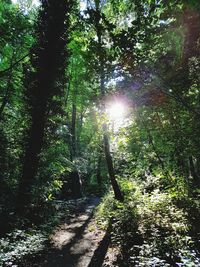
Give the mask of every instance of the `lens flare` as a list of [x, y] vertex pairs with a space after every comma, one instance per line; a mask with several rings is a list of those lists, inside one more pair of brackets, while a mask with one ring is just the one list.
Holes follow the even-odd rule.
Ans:
[[107, 112], [110, 119], [111, 120], [119, 120], [123, 119], [123, 118], [125, 114], [125, 105], [124, 107], [123, 103], [119, 102], [117, 102], [112, 104], [108, 107]]

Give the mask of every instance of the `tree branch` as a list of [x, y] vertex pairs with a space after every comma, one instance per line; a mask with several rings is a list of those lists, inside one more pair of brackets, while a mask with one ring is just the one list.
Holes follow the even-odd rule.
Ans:
[[7, 68], [1, 71], [0, 72], [0, 76], [4, 76], [5, 73], [9, 71], [19, 63], [25, 59], [25, 58], [29, 56], [30, 52], [29, 53], [25, 55], [20, 59], [16, 61], [16, 62], [12, 64]]

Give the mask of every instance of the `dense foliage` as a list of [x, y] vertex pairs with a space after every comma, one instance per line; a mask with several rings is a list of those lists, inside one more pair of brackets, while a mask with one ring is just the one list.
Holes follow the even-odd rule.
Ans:
[[[54, 218], [54, 205], [56, 200], [67, 200], [91, 195], [104, 196], [96, 214], [97, 221], [104, 229], [112, 227], [111, 234], [112, 246], [117, 248], [117, 258], [114, 266], [199, 266], [199, 237], [200, 231], [198, 223], [200, 216], [199, 206], [200, 180], [200, 89], [200, 1], [112, 0], [81, 0], [39, 1], [23, 0], [17, 1], [5, 0], [0, 2], [0, 150], [0, 232], [4, 236], [0, 244], [5, 255], [0, 257], [0, 264], [9, 260], [13, 244], [5, 253], [5, 244], [10, 244], [9, 236], [15, 241], [19, 238], [21, 246], [26, 246], [26, 234], [40, 248], [44, 236], [41, 228], [34, 234], [38, 225], [47, 223], [50, 215]], [[15, 254], [22, 254], [19, 249]]]

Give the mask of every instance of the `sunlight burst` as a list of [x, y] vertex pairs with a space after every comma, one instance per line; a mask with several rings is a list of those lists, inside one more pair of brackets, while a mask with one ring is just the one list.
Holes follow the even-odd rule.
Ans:
[[123, 119], [123, 118], [125, 114], [125, 106], [122, 104], [124, 103], [118, 102], [111, 104], [107, 110], [109, 118], [112, 120], [119, 120]]

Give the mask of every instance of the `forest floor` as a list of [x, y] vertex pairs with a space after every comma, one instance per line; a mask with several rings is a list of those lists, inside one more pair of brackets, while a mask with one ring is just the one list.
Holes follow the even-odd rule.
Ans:
[[[59, 218], [59, 212], [63, 214], [58, 223], [50, 230], [50, 235], [46, 235], [41, 225], [36, 229], [17, 230], [7, 235], [7, 237], [0, 239], [0, 249], [3, 244], [0, 255], [0, 266], [25, 267], [106, 267], [113, 266], [112, 262], [114, 261], [115, 254], [113, 249], [110, 245], [110, 235], [109, 230], [106, 231], [100, 228], [95, 219], [94, 212], [100, 202], [100, 198], [96, 197], [91, 197], [87, 199], [74, 200], [64, 202], [60, 201], [62, 207], [58, 209], [57, 215]], [[66, 206], [71, 205], [70, 210]], [[48, 228], [48, 224], [42, 225]]]
[[93, 217], [93, 213], [94, 209], [99, 203], [99, 198], [90, 198], [87, 204], [79, 210], [73, 214], [68, 222], [63, 222], [55, 229], [50, 238], [50, 247], [47, 254], [43, 256], [40, 262], [30, 265], [36, 267], [92, 267], [102, 266], [109, 244], [109, 234], [104, 231], [99, 229]]
[[[148, 216], [140, 220], [140, 225], [145, 227], [141, 228], [150, 230], [150, 234], [146, 234], [145, 239], [143, 243], [138, 243], [137, 237], [131, 232], [131, 241], [134, 240], [130, 247], [126, 246], [130, 239], [128, 233], [134, 228], [134, 221], [130, 228], [125, 227], [121, 234], [120, 238], [123, 242], [121, 248], [118, 242], [119, 238], [116, 221], [112, 221], [112, 228], [116, 230], [111, 232], [110, 226], [106, 231], [101, 228], [105, 225], [100, 223], [106, 221], [106, 217], [99, 221], [98, 213], [101, 208], [102, 203], [104, 203], [104, 208], [108, 208], [112, 206], [112, 201], [110, 197], [101, 202], [100, 198], [93, 197], [74, 200], [64, 201], [56, 200], [51, 204], [53, 208], [52, 213], [46, 210], [48, 221], [43, 220], [42, 224], [27, 226], [19, 225], [9, 233], [0, 238], [0, 267], [88, 267], [151, 266], [174, 266], [193, 267], [200, 266], [199, 254], [195, 248], [195, 243], [187, 230], [187, 220], [183, 212], [175, 206], [167, 205], [166, 207], [164, 200], [157, 198], [156, 203], [162, 203], [156, 206], [157, 218], [162, 218], [163, 226], [160, 232], [157, 224], [155, 224], [156, 216], [152, 217], [153, 208], [146, 202], [144, 202], [146, 209], [144, 214]], [[124, 213], [123, 209], [118, 209], [117, 217], [120, 218]], [[179, 227], [186, 228], [185, 231], [176, 231]], [[169, 231], [171, 226], [175, 226], [175, 231]], [[145, 226], [145, 218], [149, 223]], [[98, 211], [94, 210], [100, 204]], [[174, 237], [172, 241], [168, 240], [168, 238]], [[178, 244], [178, 247], [173, 247], [173, 244]], [[43, 206], [43, 213], [45, 216], [45, 210]], [[168, 214], [169, 209], [173, 212]], [[159, 249], [162, 242], [161, 248], [164, 252]], [[169, 255], [165, 253], [172, 253]], [[126, 215], [128, 214], [125, 209]]]
[[59, 207], [56, 213], [58, 220], [54, 226], [51, 225], [55, 218], [50, 216], [50, 227], [47, 223], [34, 227], [21, 229], [17, 228], [9, 233], [7, 233], [5, 237], [0, 238], [0, 267], [84, 267], [104, 267], [117, 266], [112, 264], [116, 259], [116, 249], [111, 246], [110, 239], [110, 230], [103, 230], [97, 223], [95, 216], [95, 209], [101, 201], [99, 197], [91, 197], [86, 199], [73, 200], [69, 201], [61, 201], [55, 202]]

